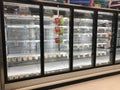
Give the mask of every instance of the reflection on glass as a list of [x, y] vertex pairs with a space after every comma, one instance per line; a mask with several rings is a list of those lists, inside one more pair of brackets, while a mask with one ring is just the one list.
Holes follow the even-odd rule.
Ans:
[[[12, 3], [5, 2], [4, 5], [4, 9], [5, 15], [4, 13], [5, 25], [6, 45], [6, 49], [7, 61], [7, 66], [8, 80], [12, 80], [17, 79], [26, 78], [34, 76], [36, 76], [40, 75], [40, 37], [39, 39], [40, 35], [39, 20], [39, 14], [38, 16], [39, 10], [39, 6], [33, 5], [24, 4]], [[34, 13], [33, 11], [34, 9]]]
[[112, 33], [112, 22], [113, 14], [112, 13], [98, 12], [98, 21], [97, 36], [97, 47], [96, 58], [96, 62], [97, 66], [104, 65], [111, 63], [110, 58], [111, 45]]
[[117, 39], [116, 52], [116, 60], [115, 58], [116, 62], [116, 63], [120, 63], [120, 15], [119, 13], [118, 22], [118, 28], [117, 35]]
[[69, 70], [69, 13], [70, 13], [69, 9], [66, 8], [52, 7], [45, 6], [44, 9], [44, 49], [45, 53], [44, 58], [45, 56], [45, 74], [47, 74], [61, 72], [68, 70]]
[[73, 54], [73, 65], [74, 69], [87, 68], [92, 66], [91, 53], [92, 55], [92, 33], [93, 17], [93, 11], [77, 10], [73, 11], [75, 12], [74, 15], [74, 41], [73, 48], [74, 46], [73, 51], [74, 51]]

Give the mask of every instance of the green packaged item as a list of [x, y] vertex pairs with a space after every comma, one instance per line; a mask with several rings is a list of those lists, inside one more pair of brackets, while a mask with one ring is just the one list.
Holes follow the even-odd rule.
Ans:
[[63, 41], [62, 37], [61, 39], [60, 37], [60, 43], [64, 42]]
[[64, 22], [63, 18], [60, 18], [60, 24], [63, 25], [64, 23]]
[[60, 34], [63, 34], [64, 32], [64, 30], [61, 26], [60, 30]]

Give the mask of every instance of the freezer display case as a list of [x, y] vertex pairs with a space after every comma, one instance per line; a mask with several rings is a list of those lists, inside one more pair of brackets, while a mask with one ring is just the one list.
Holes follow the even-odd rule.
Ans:
[[116, 59], [115, 57], [116, 63], [120, 63], [120, 13], [118, 16], [118, 27], [117, 31], [118, 29], [117, 33], [117, 37], [116, 50]]
[[39, 18], [39, 6], [35, 5], [25, 4], [16, 3], [4, 2], [4, 18], [5, 26], [4, 24], [5, 30], [5, 34], [6, 52], [7, 72], [7, 76], [8, 80], [12, 80], [24, 78], [32, 77], [40, 75], [40, 38], [40, 30], [39, 23], [40, 25]]
[[98, 15], [98, 20], [97, 35], [97, 40], [96, 47], [97, 45], [96, 58], [96, 65], [99, 66], [109, 64], [111, 63], [110, 59], [111, 47], [112, 33], [112, 25], [113, 13], [105, 12], [100, 12], [99, 10]]
[[91, 56], [92, 52], [92, 38], [93, 34], [92, 36], [93, 26], [92, 28], [93, 24], [93, 13], [95, 12], [91, 11], [85, 10], [74, 9], [74, 32], [73, 36], [74, 34], [73, 49], [73, 67], [74, 69], [87, 68], [92, 66], [92, 60]]
[[69, 8], [62, 8], [58, 6], [58, 7], [45, 6], [43, 7], [44, 9], [44, 60], [45, 64], [44, 68], [45, 68], [44, 70], [45, 74], [48, 74], [61, 72], [68, 71], [69, 69], [69, 20], [70, 12]]

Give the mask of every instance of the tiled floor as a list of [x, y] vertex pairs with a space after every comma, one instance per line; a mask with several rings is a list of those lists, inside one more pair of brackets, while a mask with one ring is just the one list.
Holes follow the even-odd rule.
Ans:
[[120, 90], [120, 73], [119, 75], [111, 76], [103, 78], [98, 79], [85, 82], [80, 83], [67, 86], [55, 89], [53, 90]]

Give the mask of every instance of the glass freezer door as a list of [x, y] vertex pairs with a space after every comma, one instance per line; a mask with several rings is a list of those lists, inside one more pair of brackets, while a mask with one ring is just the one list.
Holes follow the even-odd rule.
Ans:
[[35, 5], [24, 4], [16, 3], [4, 2], [4, 11], [5, 29], [6, 47], [7, 68], [7, 72], [8, 80], [12, 80], [24, 78], [33, 77], [40, 75], [40, 35], [39, 18], [39, 6]]
[[118, 20], [118, 27], [117, 31], [118, 29], [117, 34], [117, 38], [116, 51], [116, 60], [115, 58], [116, 62], [116, 63], [120, 63], [120, 15], [119, 13]]
[[44, 59], [45, 65], [45, 74], [57, 73], [67, 71], [69, 70], [69, 20], [70, 10], [67, 8], [56, 7], [44, 6], [44, 53], [45, 51], [44, 57], [45, 61]]
[[106, 65], [111, 63], [110, 58], [111, 45], [112, 33], [112, 25], [113, 13], [105, 12], [98, 12], [98, 20], [97, 35], [97, 43], [96, 47], [97, 45], [96, 58], [96, 64], [97, 66]]
[[74, 12], [74, 32], [73, 36], [74, 34], [73, 49], [73, 68], [76, 69], [88, 68], [92, 66], [92, 60], [91, 56], [92, 52], [92, 36], [93, 26], [92, 28], [93, 24], [93, 13], [95, 12], [86, 10], [81, 10], [75, 9]]

